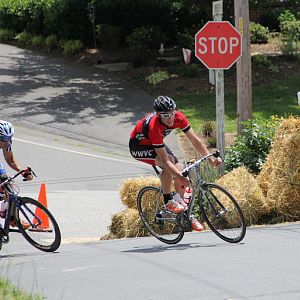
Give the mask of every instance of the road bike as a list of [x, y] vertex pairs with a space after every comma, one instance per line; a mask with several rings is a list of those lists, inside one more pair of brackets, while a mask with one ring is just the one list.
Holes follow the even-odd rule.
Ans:
[[140, 217], [144, 225], [148, 229], [149, 233], [161, 241], [168, 244], [175, 244], [182, 240], [185, 232], [192, 230], [191, 225], [191, 217], [193, 213], [194, 206], [198, 203], [199, 212], [201, 218], [215, 234], [226, 242], [235, 243], [242, 241], [246, 233], [246, 222], [242, 211], [238, 203], [232, 195], [225, 189], [218, 184], [205, 182], [202, 178], [200, 170], [200, 165], [210, 157], [221, 158], [219, 151], [216, 151], [186, 166], [182, 171], [182, 175], [188, 178], [191, 184], [192, 190], [192, 195], [187, 210], [178, 214], [172, 213], [165, 208], [162, 191], [160, 187], [150, 186], [146, 186], [139, 191], [137, 199], [137, 205]]
[[19, 196], [19, 188], [14, 181], [14, 179], [23, 173], [31, 173], [36, 176], [32, 169], [29, 167], [26, 169], [20, 171], [13, 176], [8, 178], [0, 183], [0, 188], [2, 191], [2, 201], [8, 202], [8, 206], [3, 216], [4, 218], [4, 225], [0, 227], [0, 251], [3, 243], [9, 243], [9, 232], [20, 232], [30, 244], [41, 251], [52, 252], [59, 248], [61, 241], [61, 235], [59, 227], [55, 219], [46, 207], [39, 202], [31, 198]]

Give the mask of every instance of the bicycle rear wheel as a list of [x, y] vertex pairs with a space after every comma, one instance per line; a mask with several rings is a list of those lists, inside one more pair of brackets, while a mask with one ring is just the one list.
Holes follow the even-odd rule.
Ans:
[[159, 240], [167, 244], [176, 244], [182, 239], [184, 235], [184, 231], [183, 227], [181, 223], [182, 214], [175, 214], [168, 212], [163, 209], [164, 203], [163, 199], [163, 195], [160, 188], [152, 186], [148, 186], [141, 189], [138, 195], [137, 202], [138, 211], [142, 221], [145, 226], [151, 234]]
[[200, 208], [204, 219], [213, 232], [219, 237], [225, 241], [232, 243], [237, 243], [241, 241], [244, 237], [246, 232], [246, 226], [245, 219], [241, 210], [236, 200], [230, 193], [220, 186], [215, 184], [208, 183], [205, 185], [204, 194], [201, 191], [198, 196]]
[[47, 208], [37, 201], [31, 198], [25, 197], [20, 197], [20, 206], [16, 206], [15, 211], [15, 221], [20, 231], [20, 232], [31, 245], [42, 251], [48, 252], [52, 252], [58, 249], [60, 245], [61, 241], [61, 235], [59, 227], [56, 221], [52, 215]]

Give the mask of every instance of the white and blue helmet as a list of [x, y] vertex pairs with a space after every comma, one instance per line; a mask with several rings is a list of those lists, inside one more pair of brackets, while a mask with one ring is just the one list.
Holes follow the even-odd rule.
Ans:
[[5, 141], [10, 141], [14, 133], [14, 129], [13, 125], [9, 122], [2, 120], [0, 120], [0, 141], [2, 141], [7, 142]]

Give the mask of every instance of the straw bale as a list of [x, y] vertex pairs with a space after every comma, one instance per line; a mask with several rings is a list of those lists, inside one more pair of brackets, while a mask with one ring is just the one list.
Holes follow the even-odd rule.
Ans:
[[138, 193], [140, 189], [146, 186], [155, 186], [159, 187], [160, 185], [160, 181], [158, 177], [154, 176], [149, 176], [147, 177], [131, 178], [123, 181], [120, 188], [119, 192], [121, 199], [122, 203], [128, 207], [129, 208], [133, 208], [137, 209], [137, 199]]
[[148, 233], [141, 221], [137, 209], [128, 208], [123, 211], [112, 216], [112, 220], [111, 224], [109, 228], [110, 233], [105, 237], [102, 239], [117, 238], [126, 238], [133, 237], [146, 236], [149, 234]]
[[[240, 167], [233, 170], [216, 181], [216, 183], [220, 185], [227, 190], [234, 196], [242, 210], [246, 220], [247, 225], [256, 224], [260, 217], [268, 212], [268, 210], [264, 203], [264, 197], [261, 189], [257, 183], [255, 177], [250, 173], [249, 173], [245, 167]], [[227, 201], [223, 196], [217, 195], [222, 201], [223, 199], [224, 204], [228, 206]]]
[[299, 219], [300, 215], [300, 118], [294, 117], [290, 117], [282, 121], [276, 132], [271, 149], [266, 162], [257, 178], [257, 180], [265, 195], [266, 203], [269, 207], [269, 209], [276, 212], [277, 214], [285, 216], [285, 220], [292, 220]]

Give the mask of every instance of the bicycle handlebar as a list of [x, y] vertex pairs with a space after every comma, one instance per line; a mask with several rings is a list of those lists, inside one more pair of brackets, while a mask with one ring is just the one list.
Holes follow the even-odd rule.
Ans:
[[[26, 169], [22, 170], [21, 170], [14, 175], [10, 177], [9, 177], [4, 181], [1, 183], [0, 182], [0, 186], [3, 186], [11, 181], [15, 178], [22, 174], [28, 174], [32, 173], [35, 177], [37, 177], [35, 173], [34, 172], [31, 167], [28, 166]], [[27, 181], [25, 177], [23, 180], [23, 181]]]
[[195, 167], [199, 165], [204, 161], [208, 159], [210, 157], [214, 156], [216, 158], [221, 158], [222, 161], [224, 161], [220, 154], [220, 153], [217, 149], [216, 151], [205, 156], [198, 160], [192, 164], [185, 168], [184, 169], [181, 174], [185, 177], [187, 177], [190, 170]]

